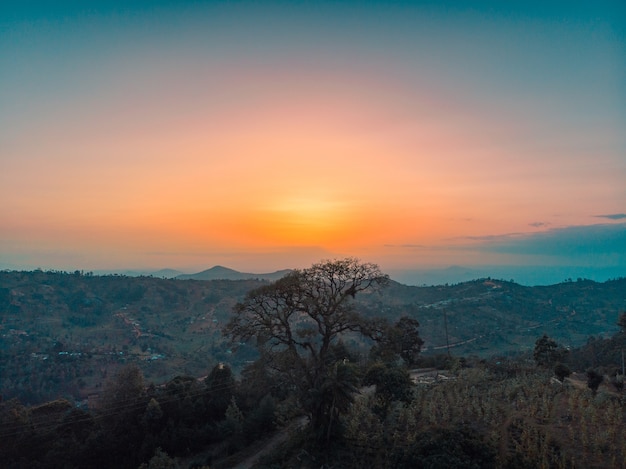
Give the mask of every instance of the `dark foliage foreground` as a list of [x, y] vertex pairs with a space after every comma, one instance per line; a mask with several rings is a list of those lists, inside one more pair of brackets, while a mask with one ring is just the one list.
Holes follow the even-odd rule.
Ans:
[[[260, 461], [257, 467], [282, 468], [292, 467], [463, 468], [591, 468], [622, 467], [626, 461], [626, 442], [623, 438], [625, 400], [622, 392], [607, 380], [592, 391], [584, 373], [575, 373], [561, 383], [547, 370], [513, 362], [494, 364], [476, 364], [446, 373], [453, 379], [415, 386], [404, 380], [402, 368], [377, 363], [359, 373], [361, 391], [340, 418], [326, 441], [311, 438], [309, 426], [290, 438], [287, 443]], [[217, 366], [204, 382], [181, 375], [162, 388], [144, 387], [141, 374], [131, 367], [109, 384], [98, 411], [81, 410], [62, 399], [34, 407], [24, 407], [14, 400], [0, 403], [0, 458], [4, 468], [44, 468], [159, 467], [232, 467], [251, 443], [265, 439], [278, 427], [298, 418], [293, 394], [275, 387], [259, 367], [251, 366], [238, 383], [227, 368]], [[362, 385], [376, 379], [376, 389]]]

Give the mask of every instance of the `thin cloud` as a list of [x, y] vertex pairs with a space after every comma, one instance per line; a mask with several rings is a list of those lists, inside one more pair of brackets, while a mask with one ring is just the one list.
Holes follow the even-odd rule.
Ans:
[[626, 222], [617, 224], [603, 224], [580, 226], [573, 226], [543, 231], [539, 233], [530, 233], [517, 237], [495, 236], [490, 239], [482, 239], [486, 242], [480, 249], [485, 251], [524, 256], [543, 256], [568, 260], [572, 262], [599, 263], [608, 261], [626, 264]]
[[529, 226], [536, 228], [546, 227], [550, 225], [549, 223], [541, 222], [532, 222], [534, 223], [530, 223]]
[[427, 248], [427, 246], [418, 244], [398, 244], [400, 245], [394, 244], [385, 244], [384, 247], [389, 248], [393, 248], [414, 249], [420, 249]]
[[617, 213], [619, 214], [609, 214], [599, 215], [595, 215], [596, 218], [604, 218], [613, 220], [617, 220], [626, 219], [626, 214], [622, 213]]
[[448, 240], [453, 241], [466, 241], [489, 242], [498, 242], [505, 241], [523, 236], [526, 234], [518, 232], [512, 232], [514, 233], [509, 233], [494, 235], [468, 236], [458, 237], [452, 238], [448, 238]]

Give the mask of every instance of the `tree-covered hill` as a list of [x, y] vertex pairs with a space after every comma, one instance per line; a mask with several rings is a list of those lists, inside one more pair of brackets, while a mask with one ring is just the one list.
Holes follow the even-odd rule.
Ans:
[[[18, 396], [25, 403], [36, 403], [60, 397], [83, 398], [100, 390], [104, 382], [123, 364], [136, 363], [149, 381], [158, 384], [181, 374], [202, 376], [218, 362], [229, 363], [236, 372], [257, 355], [252, 346], [243, 345], [231, 350], [231, 344], [222, 337], [221, 329], [231, 317], [233, 307], [248, 291], [268, 283], [257, 280], [182, 280], [147, 277], [99, 276], [82, 273], [1, 271], [0, 279], [0, 394], [7, 398]], [[393, 282], [380, 292], [362, 294], [356, 301], [364, 315], [387, 317], [391, 322], [405, 315], [419, 321], [424, 354], [446, 352], [447, 344], [454, 355], [475, 354], [485, 356], [531, 350], [537, 337], [545, 333], [565, 346], [575, 347], [586, 343], [590, 336], [607, 336], [616, 332], [619, 312], [626, 310], [626, 278], [600, 283], [584, 280], [543, 287], [527, 287], [488, 278], [459, 284], [430, 287], [410, 287]]]
[[[624, 279], [600, 284], [584, 281], [540, 288], [525, 288], [515, 284], [488, 279], [432, 288], [413, 288], [394, 283], [383, 289], [388, 280], [375, 265], [348, 259], [317, 264], [272, 283], [256, 281], [191, 281], [43, 272], [0, 272], [1, 341], [0, 458], [6, 467], [172, 467], [234, 467], [246, 460], [254, 467], [459, 467], [528, 468], [623, 467], [626, 451], [620, 431], [624, 424], [624, 376], [618, 365], [625, 343]], [[487, 355], [533, 347], [534, 363], [525, 356], [486, 359], [459, 352], [474, 348]], [[587, 339], [585, 346], [565, 352], [562, 337], [579, 337], [596, 330], [608, 337]], [[448, 341], [455, 356], [441, 355], [435, 340]], [[277, 447], [267, 438], [277, 429], [285, 435]], [[426, 340], [432, 356], [418, 356], [422, 338]], [[76, 401], [88, 396], [87, 407]]]
[[[167, 280], [149, 277], [95, 276], [89, 274], [35, 271], [31, 272], [0, 272], [0, 364], [1, 370], [0, 393], [6, 397], [20, 396], [23, 401], [32, 403], [63, 396], [83, 397], [100, 389], [104, 380], [123, 364], [131, 362], [139, 365], [149, 381], [162, 382], [178, 374], [202, 375], [217, 362], [230, 360], [230, 346], [222, 337], [220, 332], [234, 305], [249, 290], [263, 283], [254, 280], [208, 282]], [[239, 355], [246, 360], [245, 349]]]
[[363, 300], [363, 306], [373, 314], [383, 314], [394, 317], [406, 314], [419, 320], [421, 326], [420, 333], [425, 342], [424, 352], [445, 352], [449, 343], [451, 352], [458, 355], [475, 354], [484, 356], [489, 355], [514, 353], [531, 350], [537, 337], [546, 333], [568, 347], [576, 347], [585, 343], [590, 336], [610, 336], [618, 330], [617, 322], [620, 311], [626, 310], [626, 279], [622, 278], [601, 283], [585, 280], [548, 286], [527, 287], [511, 282], [489, 279], [482, 279], [458, 284], [428, 287], [410, 287], [393, 282], [378, 295], [371, 295]]

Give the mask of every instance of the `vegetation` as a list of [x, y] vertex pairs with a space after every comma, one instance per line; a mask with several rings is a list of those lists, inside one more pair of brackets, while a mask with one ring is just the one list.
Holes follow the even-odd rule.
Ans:
[[[266, 283], [254, 280], [201, 282], [191, 280], [179, 281], [147, 277], [101, 276], [80, 273], [46, 272], [0, 272], [0, 394], [4, 399], [19, 398], [23, 403], [35, 405], [58, 397], [85, 402], [88, 396], [101, 393], [107, 380], [126, 364], [137, 364], [147, 381], [164, 383], [179, 375], [207, 375], [207, 367], [222, 362], [233, 363], [231, 345], [220, 332], [229, 318], [233, 307], [250, 290]], [[251, 348], [240, 347], [237, 356], [238, 364], [256, 358], [256, 352]]]
[[[316, 467], [332, 465], [349, 468], [365, 467], [423, 467], [564, 467], [619, 467], [626, 463], [626, 444], [621, 436], [624, 423], [624, 395], [607, 383], [600, 384], [596, 393], [587, 387], [584, 373], [578, 373], [561, 385], [550, 383], [550, 371], [514, 361], [495, 363], [470, 360], [465, 367], [457, 370], [452, 379], [426, 384], [396, 384], [403, 374], [380, 364], [371, 365], [370, 377], [359, 382], [361, 393], [356, 393], [351, 404], [341, 410], [337, 424], [339, 429], [328, 442], [318, 443], [308, 437], [311, 427], [306, 427], [259, 463], [258, 467]], [[215, 410], [223, 408], [223, 395], [215, 394], [225, 388], [209, 390], [207, 384], [181, 375], [162, 388], [147, 387], [112, 406], [83, 411], [63, 399], [27, 408], [14, 400], [0, 403], [0, 454], [4, 467], [86, 467], [199, 467], [232, 467], [246, 455], [245, 449], [296, 415], [289, 409], [290, 393], [276, 390], [257, 401], [244, 391], [254, 389], [247, 380], [236, 381], [230, 401], [223, 413]], [[136, 376], [136, 370], [131, 369], [112, 379], [109, 390], [123, 384], [122, 375]], [[362, 386], [370, 380], [377, 380], [375, 393], [369, 393]]]
[[[389, 282], [376, 266], [349, 259], [320, 263], [274, 282], [169, 281], [151, 278], [99, 277], [79, 273], [0, 272], [1, 353], [0, 456], [4, 467], [226, 468], [235, 466], [261, 449], [255, 467], [332, 467], [597, 468], [626, 466], [623, 351], [626, 346], [623, 279], [601, 284], [583, 281], [542, 289], [529, 289], [489, 279], [449, 287], [414, 289]], [[467, 338], [453, 325], [466, 313], [469, 333], [475, 333], [480, 316], [483, 336], [490, 319], [501, 315], [508, 304], [512, 324], [526, 325], [503, 346], [504, 325], [488, 337], [495, 353], [460, 356], [454, 341]], [[443, 307], [448, 317], [450, 353], [437, 355], [432, 332]], [[606, 338], [589, 335], [574, 348], [568, 330], [593, 316], [591, 327], [576, 332], [603, 330]], [[535, 335], [513, 355], [509, 347], [533, 330]], [[535, 312], [542, 331], [526, 326]], [[520, 301], [532, 292], [536, 297]]]
[[295, 390], [298, 403], [310, 418], [311, 426], [317, 437], [329, 439], [334, 422], [342, 409], [347, 409], [355, 392], [356, 377], [350, 367], [343, 362], [346, 358], [337, 354], [338, 340], [347, 333], [354, 332], [371, 335], [384, 334], [384, 329], [358, 315], [353, 300], [357, 294], [383, 286], [389, 281], [374, 264], [362, 264], [353, 258], [338, 261], [319, 263], [308, 269], [294, 271], [273, 284], [259, 288], [249, 293], [243, 302], [236, 306], [233, 317], [224, 331], [235, 340], [255, 339], [265, 367], [276, 375], [276, 379]]
[[[233, 346], [221, 331], [232, 315], [233, 307], [252, 290], [270, 284], [259, 280], [176, 280], [147, 277], [97, 276], [86, 273], [0, 271], [0, 394], [6, 399], [17, 397], [22, 403], [34, 405], [58, 398], [79, 401], [101, 392], [105, 382], [127, 363], [137, 364], [148, 382], [162, 384], [179, 375], [202, 376], [219, 362], [228, 363], [238, 376], [248, 363], [259, 357], [253, 344]], [[412, 327], [409, 321], [419, 321], [419, 356], [431, 356], [449, 350], [457, 356], [509, 356], [525, 352], [532, 353], [537, 337], [544, 333], [567, 349], [584, 346], [592, 336], [594, 353], [585, 353], [575, 360], [587, 360], [584, 369], [600, 366], [594, 355], [608, 353], [606, 340], [599, 340], [619, 331], [617, 313], [626, 310], [626, 279], [597, 283], [583, 280], [546, 287], [523, 287], [510, 282], [483, 279], [461, 284], [435, 287], [409, 287], [390, 281], [387, 287], [374, 294], [362, 293], [353, 298], [354, 307], [364, 319], [383, 318], [396, 325], [398, 338], [387, 342], [395, 346], [406, 336], [409, 343], [418, 343], [408, 333]], [[367, 354], [370, 344], [353, 336], [344, 338], [344, 344], [357, 354]], [[397, 355], [397, 350], [389, 350], [379, 341], [378, 359], [386, 361], [385, 354]], [[615, 363], [621, 363], [621, 349], [610, 350]], [[403, 360], [411, 359], [412, 350], [404, 350]]]
[[553, 366], [557, 363], [562, 361], [564, 353], [561, 349], [560, 351], [557, 343], [545, 334], [541, 338], [536, 341], [533, 356], [535, 361], [539, 366], [548, 367], [548, 368]]

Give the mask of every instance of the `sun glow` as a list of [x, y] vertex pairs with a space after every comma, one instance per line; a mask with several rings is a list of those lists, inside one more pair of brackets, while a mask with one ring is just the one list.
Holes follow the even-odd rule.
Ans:
[[252, 231], [258, 233], [266, 242], [295, 246], [317, 245], [324, 246], [333, 245], [341, 241], [347, 234], [353, 230], [351, 216], [345, 204], [329, 198], [310, 195], [285, 196], [269, 203], [257, 211], [255, 218], [252, 222]]
[[[591, 23], [490, 22], [487, 15], [460, 15], [455, 29], [418, 9], [376, 9], [356, 21], [336, 22], [337, 12], [314, 19], [307, 10], [294, 7], [286, 17], [271, 14], [272, 29], [239, 4], [228, 14], [187, 6], [178, 24], [156, 12], [117, 24], [117, 17], [69, 18], [38, 28], [27, 22], [4, 29], [10, 34], [0, 41], [0, 58], [12, 66], [3, 67], [0, 118], [11, 125], [0, 126], [0, 266], [37, 265], [72, 269], [113, 263], [178, 267], [210, 265], [268, 261], [277, 268], [327, 257], [352, 255], [386, 264], [458, 263], [471, 249], [507, 234], [600, 223], [599, 214], [610, 214], [609, 223], [622, 223], [624, 194], [623, 119], [618, 119], [615, 55], [621, 45]], [[563, 53], [568, 43], [576, 53]], [[554, 83], [567, 83], [555, 91]]]

